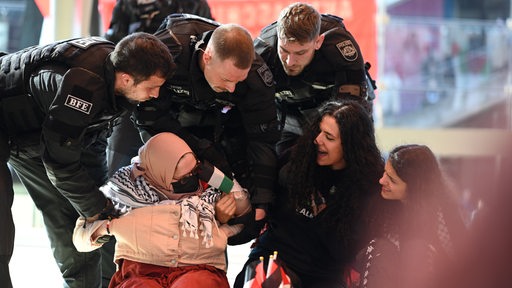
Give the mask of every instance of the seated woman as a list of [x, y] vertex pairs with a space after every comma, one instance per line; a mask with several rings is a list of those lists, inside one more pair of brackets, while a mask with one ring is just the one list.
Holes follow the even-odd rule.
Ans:
[[243, 270], [238, 274], [234, 287], [241, 288], [247, 280], [245, 276], [255, 261], [262, 257], [267, 260], [274, 251], [278, 252], [278, 260], [291, 279], [293, 287], [310, 288], [347, 287], [347, 274], [355, 260], [356, 253], [370, 240], [365, 238], [363, 231], [366, 226], [365, 208], [370, 198], [377, 194], [380, 187], [378, 180], [382, 173], [384, 163], [376, 143], [372, 120], [366, 110], [357, 101], [341, 100], [324, 103], [321, 107], [317, 116], [293, 149], [289, 162], [280, 169], [279, 178], [279, 187], [276, 193], [276, 201], [269, 211], [269, 226], [258, 239]]
[[363, 271], [362, 287], [377, 287], [381, 288], [392, 287], [433, 287], [432, 283], [438, 275], [436, 267], [449, 267], [448, 263], [455, 260], [466, 234], [466, 229], [453, 196], [452, 190], [441, 170], [434, 154], [427, 146], [414, 144], [396, 146], [390, 153], [385, 166], [385, 170], [380, 182], [382, 186], [381, 193], [382, 198], [389, 201], [382, 202], [373, 209], [377, 220], [372, 229], [375, 233], [376, 237], [361, 256], [360, 266]]
[[230, 287], [226, 275], [226, 256], [227, 238], [241, 230], [241, 227], [219, 226], [215, 218], [215, 203], [219, 200], [221, 192], [213, 188], [204, 189], [199, 177], [208, 178], [204, 181], [229, 192], [223, 199], [231, 198], [223, 211], [227, 214], [241, 215], [248, 212], [251, 208], [246, 192], [235, 182], [219, 174], [219, 169], [199, 163], [189, 147], [182, 139], [171, 133], [160, 133], [148, 140], [139, 150], [138, 156], [131, 165], [119, 169], [102, 189], [105, 194], [113, 203], [116, 211], [120, 214], [119, 218], [94, 221], [80, 217], [77, 221], [73, 237], [73, 242], [79, 251], [89, 251], [101, 247], [112, 234], [116, 239], [115, 263], [119, 266], [108, 287]]

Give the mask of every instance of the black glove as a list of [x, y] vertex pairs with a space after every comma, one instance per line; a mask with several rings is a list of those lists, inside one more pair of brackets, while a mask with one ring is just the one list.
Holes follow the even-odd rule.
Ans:
[[110, 220], [115, 218], [119, 218], [120, 215], [118, 210], [116, 209], [115, 208], [111, 200], [107, 198], [107, 201], [105, 207], [100, 213], [98, 220], [104, 220], [108, 219]]
[[253, 208], [250, 212], [239, 217], [234, 218], [228, 221], [228, 225], [243, 224], [244, 226], [242, 231], [235, 235], [228, 238], [228, 245], [238, 245], [246, 243], [258, 237], [266, 222], [266, 218], [256, 221], [255, 218], [255, 209]]
[[197, 168], [197, 174], [199, 178], [200, 179], [206, 182], [209, 182], [214, 172], [214, 166], [212, 165], [207, 161], [201, 161], [198, 167]]
[[199, 139], [197, 147], [196, 145], [197, 150], [197, 154], [200, 160], [206, 160], [223, 172], [227, 177], [231, 179], [233, 177], [233, 173], [231, 168], [227, 161], [227, 159], [222, 152], [216, 149], [216, 147], [209, 141], [205, 139]]
[[[115, 218], [119, 218], [120, 215], [118, 210], [116, 210], [111, 200], [107, 198], [106, 204], [102, 211], [99, 214], [98, 220], [110, 220]], [[103, 235], [96, 240], [96, 243], [101, 244], [102, 244], [106, 243], [110, 241], [112, 235]], [[85, 229], [85, 225], [84, 223], [84, 227]]]

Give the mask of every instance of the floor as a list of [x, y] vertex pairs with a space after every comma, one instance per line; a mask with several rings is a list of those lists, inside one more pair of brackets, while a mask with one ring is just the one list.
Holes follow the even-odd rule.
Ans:
[[[12, 210], [15, 221], [16, 229], [15, 247], [13, 256], [10, 263], [12, 281], [15, 288], [22, 287], [39, 287], [41, 283], [45, 283], [44, 287], [62, 287], [62, 282], [58, 268], [53, 259], [52, 253], [40, 215], [39, 211], [35, 208], [29, 196], [24, 193], [16, 193]], [[245, 262], [249, 251], [250, 243], [242, 245], [228, 247], [229, 266], [228, 271], [228, 278], [231, 284]]]

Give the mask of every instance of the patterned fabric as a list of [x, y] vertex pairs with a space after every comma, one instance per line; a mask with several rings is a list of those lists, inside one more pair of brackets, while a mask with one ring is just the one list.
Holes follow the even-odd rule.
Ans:
[[133, 182], [131, 176], [132, 166], [126, 166], [119, 169], [111, 178], [106, 185], [102, 186], [100, 189], [108, 199], [109, 198], [113, 203], [115, 208], [121, 215], [126, 213], [132, 209], [146, 206], [154, 204], [160, 201], [159, 197], [159, 193], [157, 189], [148, 183], [146, 181], [143, 176], [136, 177]]
[[360, 284], [361, 288], [366, 288], [368, 283], [369, 274], [370, 268], [372, 265], [372, 261], [376, 256], [373, 254], [376, 252], [374, 246], [376, 242], [374, 238], [373, 240], [371, 240], [367, 247], [363, 257], [364, 257], [362, 262], [364, 263], [362, 269], [363, 272], [362, 275]]
[[121, 215], [126, 213], [133, 209], [152, 205], [169, 204], [181, 205], [181, 216], [180, 220], [183, 236], [191, 237], [198, 239], [199, 235], [203, 237], [203, 244], [208, 248], [212, 246], [212, 229], [214, 221], [214, 204], [222, 192], [214, 188], [209, 188], [199, 195], [193, 195], [177, 200], [160, 200], [158, 190], [153, 186], [147, 182], [143, 176], [138, 176], [132, 181], [131, 176], [132, 166], [126, 166], [118, 170], [109, 181], [109, 182], [99, 189], [113, 202], [115, 208]]
[[[378, 238], [370, 241], [365, 250], [360, 253], [357, 257], [357, 270], [360, 271], [360, 280], [358, 288], [376, 288], [417, 287], [411, 284], [419, 284], [418, 279], [425, 279], [424, 276], [429, 275], [433, 275], [434, 264], [433, 260], [437, 252], [433, 246], [421, 241], [413, 243], [413, 245], [401, 245], [404, 246], [410, 246], [405, 250], [409, 250], [404, 256], [397, 245], [387, 238]], [[420, 266], [403, 266], [403, 256], [407, 257], [422, 257], [414, 262]], [[409, 284], [404, 285], [404, 281]], [[412, 250], [413, 254], [409, 254]]]
[[[359, 267], [361, 274], [360, 288], [379, 287], [384, 288], [393, 287], [396, 283], [393, 277], [400, 277], [401, 270], [395, 271], [389, 267], [389, 263], [394, 263], [395, 259], [400, 259], [399, 255], [402, 249], [401, 236], [395, 233], [387, 233], [383, 239], [373, 240], [369, 243], [365, 250], [358, 257]], [[434, 273], [436, 268], [435, 260], [438, 256], [442, 249], [450, 258], [454, 258], [454, 244], [448, 229], [444, 214], [439, 207], [436, 212], [437, 228], [436, 235], [441, 247], [436, 247], [431, 243], [426, 243], [426, 248], [425, 261], [427, 269], [426, 273]]]
[[441, 210], [442, 209], [438, 209], [437, 213], [438, 222], [438, 226], [437, 235], [441, 244], [449, 257], [452, 258], [454, 257], [454, 251], [453, 242], [450, 236], [445, 219], [444, 220], [444, 215]]

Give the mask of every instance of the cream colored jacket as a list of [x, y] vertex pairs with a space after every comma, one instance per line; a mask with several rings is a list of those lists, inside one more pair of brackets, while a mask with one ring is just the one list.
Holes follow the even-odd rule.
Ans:
[[[181, 206], [174, 204], [160, 204], [162, 205], [149, 206], [132, 210], [119, 218], [110, 221], [109, 226], [110, 233], [116, 237], [115, 261], [118, 265], [120, 259], [127, 259], [138, 262], [168, 267], [176, 267], [200, 264], [207, 264], [226, 271], [226, 260], [227, 236], [214, 222], [212, 230], [213, 246], [207, 248], [202, 242], [203, 236], [199, 234], [198, 239], [183, 234], [180, 222]], [[73, 236], [73, 241], [78, 251], [89, 252], [102, 246], [95, 241], [101, 236], [107, 234], [106, 229], [108, 220], [101, 220], [85, 224], [85, 218], [81, 217], [77, 220]]]

